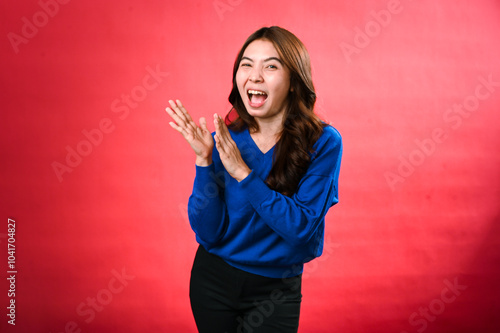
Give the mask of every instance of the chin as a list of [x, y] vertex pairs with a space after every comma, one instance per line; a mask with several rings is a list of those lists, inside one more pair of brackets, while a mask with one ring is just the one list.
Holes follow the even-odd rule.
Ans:
[[255, 117], [266, 117], [264, 116], [268, 113], [264, 110], [260, 109], [256, 109], [247, 107], [247, 111], [250, 116]]

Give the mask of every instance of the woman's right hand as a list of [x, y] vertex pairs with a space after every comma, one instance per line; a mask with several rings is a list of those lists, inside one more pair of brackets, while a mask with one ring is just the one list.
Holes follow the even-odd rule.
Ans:
[[182, 134], [184, 138], [190, 145], [196, 155], [196, 165], [201, 166], [209, 166], [212, 162], [212, 153], [214, 145], [214, 142], [211, 134], [207, 127], [206, 119], [202, 117], [199, 121], [200, 125], [198, 126], [193, 120], [190, 115], [182, 104], [180, 100], [173, 101], [169, 100], [170, 107], [165, 108], [167, 112], [174, 121], [169, 122], [170, 126]]

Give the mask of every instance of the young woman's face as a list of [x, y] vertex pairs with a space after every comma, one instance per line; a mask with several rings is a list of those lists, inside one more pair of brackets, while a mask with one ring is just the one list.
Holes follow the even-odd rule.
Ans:
[[282, 63], [276, 50], [271, 42], [266, 40], [254, 40], [245, 50], [243, 56], [236, 74], [236, 81], [239, 93], [249, 114], [254, 117], [263, 119], [273, 118], [282, 116], [286, 106], [286, 99], [290, 89], [290, 75], [289, 71]]

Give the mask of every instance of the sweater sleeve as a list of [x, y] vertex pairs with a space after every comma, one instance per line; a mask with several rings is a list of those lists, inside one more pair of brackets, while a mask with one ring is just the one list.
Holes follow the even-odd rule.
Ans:
[[196, 175], [193, 187], [193, 190], [188, 202], [188, 214], [191, 227], [196, 234], [198, 241], [202, 244], [208, 247], [218, 241], [223, 235], [227, 226], [227, 216], [225, 203], [223, 199], [223, 192], [221, 184], [221, 180], [217, 178], [215, 171], [214, 162], [210, 165], [205, 167], [196, 166]]
[[291, 198], [269, 188], [262, 179], [253, 172], [243, 180], [239, 184], [247, 199], [266, 224], [290, 244], [294, 246], [302, 246], [309, 242], [317, 233], [329, 208], [338, 202], [338, 180], [342, 150], [342, 144], [340, 134], [332, 130], [333, 135], [319, 147], [306, 173], [299, 184], [297, 191]]

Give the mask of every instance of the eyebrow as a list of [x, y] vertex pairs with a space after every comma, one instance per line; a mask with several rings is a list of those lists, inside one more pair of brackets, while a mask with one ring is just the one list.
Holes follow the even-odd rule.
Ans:
[[[277, 61], [281, 64], [283, 64], [283, 63], [279, 58], [275, 57], [270, 57], [265, 59], [264, 58], [264, 62], [267, 62], [273, 60]], [[253, 59], [249, 58], [250, 57], [243, 56], [241, 60], [248, 60], [252, 62], [254, 62]]]

